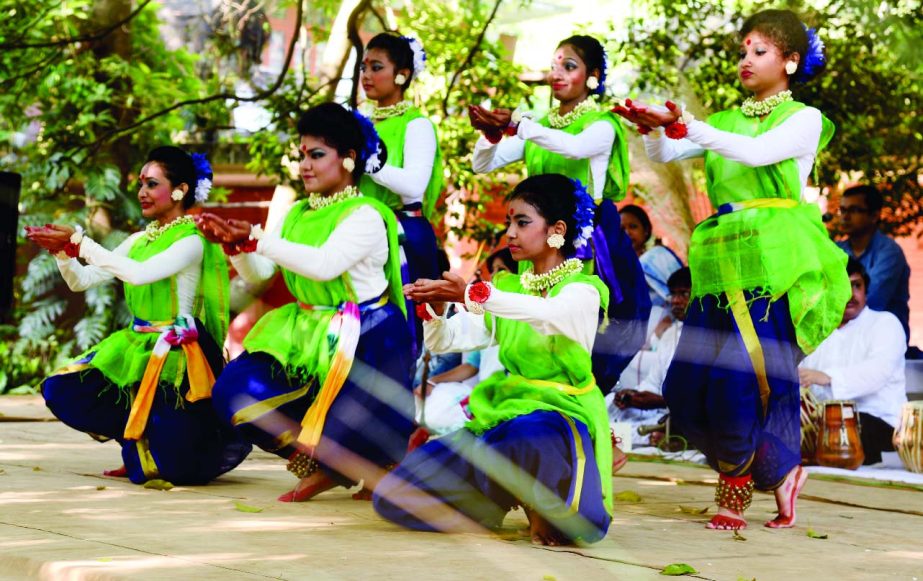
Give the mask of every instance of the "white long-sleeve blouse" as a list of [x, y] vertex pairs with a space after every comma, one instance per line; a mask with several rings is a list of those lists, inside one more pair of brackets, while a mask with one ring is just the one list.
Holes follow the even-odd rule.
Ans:
[[524, 159], [525, 144], [526, 140], [531, 141], [544, 149], [571, 159], [589, 159], [590, 169], [593, 179], [593, 195], [595, 199], [602, 199], [611, 152], [616, 137], [614, 128], [607, 121], [598, 121], [588, 125], [581, 133], [571, 134], [564, 131], [543, 126], [537, 122], [524, 117], [518, 125], [516, 136], [504, 139], [497, 144], [493, 144], [482, 135], [476, 143], [472, 160], [472, 166], [475, 173], [486, 173]]
[[338, 225], [324, 244], [316, 247], [286, 240], [281, 237], [281, 231], [288, 214], [279, 221], [276, 227], [259, 241], [256, 251], [252, 253], [242, 253], [231, 257], [231, 262], [239, 274], [248, 282], [256, 283], [268, 280], [279, 267], [316, 281], [328, 281], [348, 272], [358, 300], [362, 302], [379, 297], [389, 286], [383, 269], [389, 255], [386, 226], [380, 214], [372, 207], [364, 205], [355, 210]]
[[[488, 299], [483, 305], [486, 311], [497, 317], [526, 322], [539, 333], [546, 335], [563, 335], [578, 342], [590, 353], [597, 333], [600, 298], [598, 290], [589, 284], [573, 283], [566, 286], [554, 297], [540, 297], [504, 291], [493, 288]], [[476, 315], [462, 310], [451, 318], [436, 317], [424, 323], [424, 341], [429, 350], [436, 353], [475, 351], [497, 344], [496, 338], [488, 329], [483, 315]]]

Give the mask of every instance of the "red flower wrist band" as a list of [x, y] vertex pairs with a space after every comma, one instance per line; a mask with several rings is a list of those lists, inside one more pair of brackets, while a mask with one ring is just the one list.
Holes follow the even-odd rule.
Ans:
[[433, 316], [432, 316], [427, 308], [427, 303], [419, 303], [415, 305], [415, 313], [417, 317], [422, 321], [427, 322], [433, 320]]
[[467, 310], [471, 313], [481, 315], [485, 313], [484, 304], [490, 297], [492, 289], [492, 284], [479, 281], [468, 286], [465, 292], [465, 305]]

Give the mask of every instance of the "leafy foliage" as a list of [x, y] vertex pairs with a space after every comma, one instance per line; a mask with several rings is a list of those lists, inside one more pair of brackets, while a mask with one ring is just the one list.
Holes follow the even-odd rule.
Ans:
[[[809, 84], [792, 86], [796, 98], [822, 110], [836, 125], [838, 133], [818, 162], [817, 186], [833, 188], [842, 180], [861, 178], [874, 183], [885, 192], [888, 208], [883, 219], [896, 234], [909, 234], [923, 217], [923, 207], [919, 204], [923, 153], [923, 126], [919, 87], [923, 65], [913, 52], [923, 39], [919, 3], [902, 0], [875, 3], [858, 0], [836, 0], [821, 3], [792, 0], [775, 6], [794, 9], [811, 26], [816, 28], [826, 45], [827, 71]], [[624, 32], [612, 31], [619, 40], [614, 47], [636, 74], [632, 89], [637, 97], [683, 100], [698, 117], [739, 104], [744, 95], [736, 82], [737, 42], [736, 34], [746, 15], [766, 7], [760, 3], [739, 0], [716, 2], [701, 0], [648, 0], [628, 22]]]

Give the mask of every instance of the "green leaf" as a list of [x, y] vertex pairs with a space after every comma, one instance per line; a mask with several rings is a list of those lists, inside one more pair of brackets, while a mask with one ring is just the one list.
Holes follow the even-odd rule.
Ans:
[[237, 511], [248, 513], [261, 513], [264, 509], [260, 507], [253, 506], [242, 503], [238, 501], [234, 501], [234, 504]]
[[661, 575], [672, 576], [676, 576], [696, 574], [699, 572], [689, 565], [684, 563], [675, 563], [666, 566], [660, 573]]
[[642, 502], [642, 497], [634, 491], [623, 491], [614, 495], [614, 499], [616, 502], [629, 503], [638, 503]]
[[828, 535], [825, 533], [819, 533], [815, 531], [811, 528], [808, 528], [806, 534], [809, 538], [818, 539], [827, 539]]
[[704, 515], [709, 511], [709, 507], [705, 507], [701, 508], [683, 505], [679, 505], [678, 510], [683, 513], [687, 514], [696, 515]]

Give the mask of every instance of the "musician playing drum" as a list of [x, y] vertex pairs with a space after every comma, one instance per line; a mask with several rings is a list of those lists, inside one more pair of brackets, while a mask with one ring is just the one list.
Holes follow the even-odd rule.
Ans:
[[855, 402], [861, 425], [861, 441], [865, 454], [865, 465], [882, 462], [881, 451], [894, 451], [892, 439], [902, 406], [906, 401], [904, 362], [906, 337], [898, 319], [892, 313], [875, 311], [866, 307], [869, 276], [858, 260], [850, 257], [847, 267], [853, 294], [846, 307], [841, 326], [822, 342], [816, 351], [805, 358], [798, 368], [801, 385], [809, 386], [818, 400], [851, 400]]

